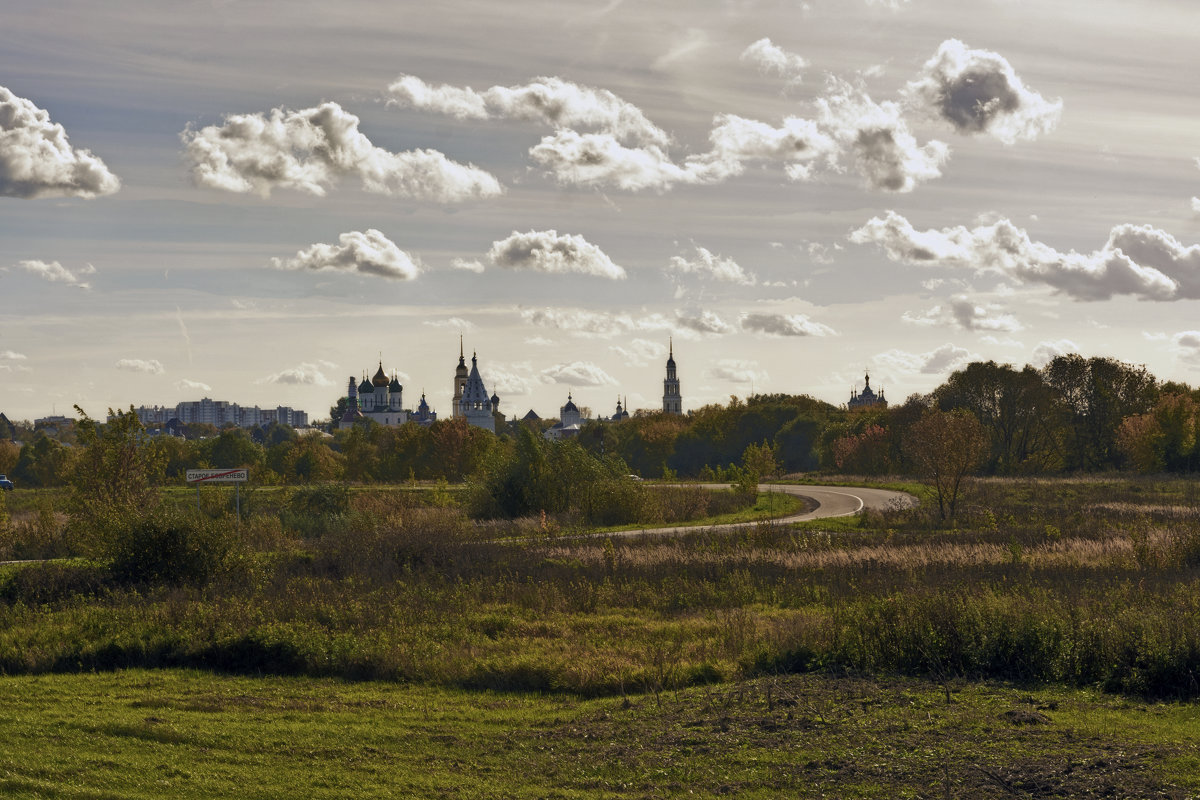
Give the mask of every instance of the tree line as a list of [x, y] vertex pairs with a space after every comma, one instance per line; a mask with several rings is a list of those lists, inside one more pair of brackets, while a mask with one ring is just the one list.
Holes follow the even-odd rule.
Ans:
[[[927, 395], [913, 395], [899, 405], [848, 410], [805, 396], [770, 394], [707, 405], [681, 416], [640, 411], [622, 422], [590, 421], [575, 443], [590, 454], [646, 478], [728, 479], [751, 456], [769, 455], [774, 473], [821, 470], [851, 474], [928, 474], [928, 438], [922, 446], [916, 425], [929, 415], [954, 413], [974, 420], [979, 426], [979, 448], [969, 470], [988, 475], [1043, 475], [1123, 469], [1144, 472], [1193, 472], [1200, 469], [1200, 391], [1177, 382], [1160, 382], [1144, 368], [1106, 357], [1059, 356], [1041, 368], [985, 361], [968, 364]], [[254, 433], [236, 428], [205, 430], [206, 436], [189, 439], [144, 434], [143, 443], [155, 456], [157, 483], [181, 482], [188, 468], [249, 467], [258, 482], [295, 484], [334, 481], [381, 483], [442, 479], [457, 483], [516, 453], [526, 422], [510, 421], [495, 435], [453, 419], [390, 428], [367, 422], [327, 435], [304, 435], [277, 424]], [[66, 484], [80, 456], [71, 439], [25, 428], [17, 431], [23, 442], [0, 441], [0, 468], [23, 486], [52, 486]]]

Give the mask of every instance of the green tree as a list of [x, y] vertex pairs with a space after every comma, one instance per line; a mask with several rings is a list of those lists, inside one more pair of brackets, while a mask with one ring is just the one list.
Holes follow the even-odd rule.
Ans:
[[1070, 469], [1094, 470], [1116, 467], [1120, 452], [1117, 445], [1117, 429], [1126, 417], [1149, 412], [1154, 405], [1158, 393], [1156, 381], [1145, 369], [1107, 358], [1096, 357], [1087, 359], [1077, 354], [1056, 357], [1041, 371], [1046, 383], [1056, 391], [1061, 404], [1059, 417], [1065, 441], [1066, 466]]
[[742, 455], [742, 465], [745, 470], [755, 476], [756, 480], [775, 476], [779, 467], [777, 446], [764, 441], [758, 445], [752, 443], [746, 446]]
[[933, 392], [935, 401], [942, 410], [962, 409], [970, 412], [979, 420], [988, 437], [988, 450], [981, 470], [988, 474], [1014, 474], [1051, 471], [1062, 465], [1061, 442], [1054, 434], [1053, 423], [1059, 416], [1059, 397], [1036, 369], [1028, 366], [1019, 371], [1010, 365], [989, 361], [972, 363], [950, 375], [946, 382]]
[[76, 426], [81, 451], [71, 478], [71, 530], [80, 544], [93, 552], [104, 553], [113, 543], [122, 528], [127, 528], [153, 512], [159, 506], [159, 495], [154, 486], [163, 479], [163, 457], [150, 446], [143, 427], [132, 407], [127, 411], [109, 411], [110, 421], [104, 424], [94, 421], [77, 405], [75, 409], [81, 418]]

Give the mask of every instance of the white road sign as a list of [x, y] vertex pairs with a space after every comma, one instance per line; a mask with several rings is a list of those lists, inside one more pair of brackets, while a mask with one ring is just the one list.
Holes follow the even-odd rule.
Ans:
[[248, 481], [248, 469], [188, 469], [186, 473], [186, 482], [191, 483], [207, 482], [212, 483], [239, 483]]

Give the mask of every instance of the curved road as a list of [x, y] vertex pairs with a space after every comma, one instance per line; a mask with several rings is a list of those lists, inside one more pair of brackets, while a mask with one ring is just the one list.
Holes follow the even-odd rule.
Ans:
[[[896, 507], [910, 507], [917, 504], [917, 499], [908, 493], [874, 488], [784, 484], [759, 484], [759, 492], [779, 492], [807, 498], [815, 503], [816, 507], [809, 512], [761, 521], [771, 524], [786, 524], [809, 520], [853, 515], [865, 509], [880, 510]], [[671, 535], [702, 530], [730, 530], [760, 523], [748, 523], [744, 522], [709, 526], [679, 526], [635, 529], [603, 534], [588, 534], [602, 536]], [[704, 488], [717, 489], [728, 489], [730, 484], [701, 484]]]

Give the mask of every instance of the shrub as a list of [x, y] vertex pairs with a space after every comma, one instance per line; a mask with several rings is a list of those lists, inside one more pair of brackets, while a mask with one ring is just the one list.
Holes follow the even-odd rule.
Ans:
[[202, 585], [226, 569], [241, 545], [230, 520], [214, 520], [199, 516], [167, 511], [155, 511], [111, 533], [108, 556], [114, 578], [123, 583], [158, 583]]
[[48, 562], [25, 565], [12, 569], [0, 578], [0, 600], [10, 603], [23, 603], [27, 605], [39, 605], [80, 596], [96, 596], [104, 593], [108, 577], [107, 569], [94, 564], [88, 564]]
[[350, 510], [350, 493], [346, 486], [339, 484], [320, 484], [298, 490], [289, 497], [280, 513], [280, 521], [284, 528], [293, 531], [306, 538], [320, 536], [340, 526]]

